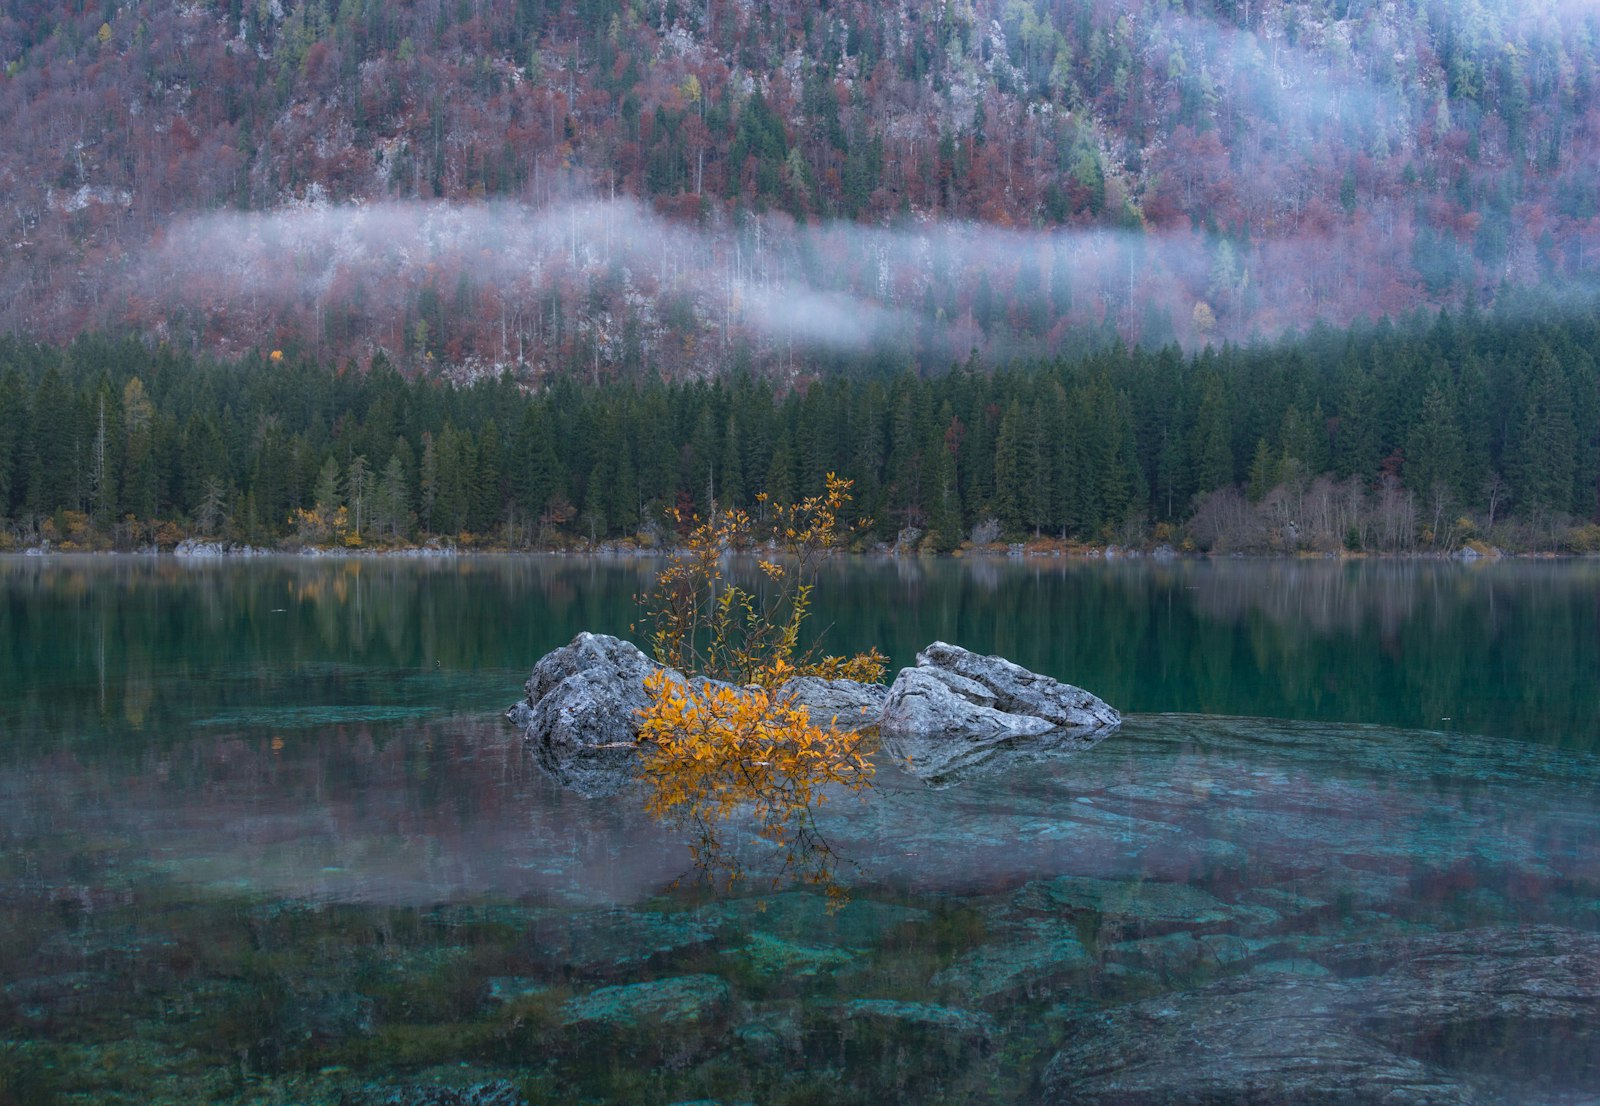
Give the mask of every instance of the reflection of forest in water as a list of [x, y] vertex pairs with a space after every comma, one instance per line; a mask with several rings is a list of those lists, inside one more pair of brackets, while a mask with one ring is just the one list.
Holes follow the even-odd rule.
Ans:
[[885, 642], [895, 664], [909, 663], [920, 644], [939, 638], [1010, 657], [1026, 666], [1085, 686], [1128, 712], [1170, 711], [1360, 722], [1478, 732], [1591, 748], [1600, 738], [1600, 565], [1593, 562], [1521, 562], [1469, 565], [1431, 561], [1125, 560], [1112, 563], [1023, 559], [980, 562], [901, 562], [886, 566], [844, 566], [822, 588], [849, 646], [859, 641]]
[[[1128, 712], [1168, 711], [1364, 722], [1479, 732], [1592, 748], [1600, 738], [1600, 566], [1592, 562], [1521, 562], [1479, 565], [1384, 561], [1128, 561], [844, 559], [825, 567], [813, 619], [831, 653], [879, 646], [898, 668], [931, 640], [949, 640], [1082, 685]], [[258, 562], [185, 563], [168, 558], [0, 558], [0, 728], [14, 744], [42, 734], [103, 749], [176, 739], [180, 728], [213, 719], [350, 704], [391, 709], [391, 717], [496, 711], [512, 699], [534, 659], [585, 629], [642, 639], [635, 600], [659, 565], [654, 559], [487, 558], [430, 561], [270, 559]]]

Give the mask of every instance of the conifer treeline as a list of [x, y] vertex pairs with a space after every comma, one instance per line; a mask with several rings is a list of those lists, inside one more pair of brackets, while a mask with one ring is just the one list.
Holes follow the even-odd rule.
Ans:
[[368, 543], [470, 534], [512, 546], [625, 537], [659, 523], [665, 509], [789, 502], [817, 492], [831, 470], [856, 480], [856, 506], [885, 540], [915, 526], [929, 547], [948, 550], [990, 519], [989, 534], [1017, 538], [1038, 534], [1099, 541], [1191, 536], [1201, 548], [1338, 544], [1397, 549], [1466, 536], [1457, 520], [1470, 515], [1480, 534], [1512, 517], [1549, 528], [1596, 518], [1600, 478], [1600, 324], [1593, 309], [1558, 314], [1524, 303], [1492, 315], [1468, 314], [1337, 331], [1320, 327], [1292, 342], [1200, 352], [1114, 348], [1073, 361], [984, 372], [970, 364], [934, 378], [829, 376], [789, 390], [747, 375], [701, 384], [591, 387], [560, 379], [532, 395], [507, 378], [461, 387], [404, 378], [380, 358], [365, 372], [272, 355], [223, 364], [132, 341], [85, 337], [66, 349], [0, 339], [0, 506], [11, 540], [131, 544], [202, 534], [260, 543], [286, 537]]

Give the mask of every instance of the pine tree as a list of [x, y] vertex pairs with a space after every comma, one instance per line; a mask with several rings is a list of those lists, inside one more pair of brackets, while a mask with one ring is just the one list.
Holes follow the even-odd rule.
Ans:
[[1271, 448], [1265, 438], [1260, 438], [1257, 442], [1249, 472], [1246, 488], [1247, 498], [1252, 502], [1259, 502], [1279, 483], [1282, 469], [1279, 457]]
[[132, 377], [123, 389], [122, 404], [125, 438], [122, 469], [123, 483], [121, 502], [123, 510], [141, 520], [155, 520], [158, 510], [158, 478], [155, 448], [154, 408], [139, 377]]
[[1197, 491], [1204, 493], [1232, 485], [1234, 481], [1234, 464], [1232, 448], [1232, 422], [1226, 384], [1219, 375], [1213, 374], [1204, 385], [1197, 414], [1191, 453], [1197, 462], [1196, 475]]
[[422, 524], [426, 533], [433, 533], [435, 511], [438, 498], [439, 470], [437, 449], [432, 433], [423, 432], [423, 451], [419, 473], [419, 505]]
[[26, 396], [21, 376], [14, 368], [9, 368], [0, 379], [0, 519], [13, 518], [19, 505], [17, 494], [21, 487], [21, 469], [22, 444], [28, 434]]
[[1446, 389], [1448, 383], [1437, 380], [1429, 385], [1418, 416], [1407, 439], [1405, 473], [1406, 483], [1425, 504], [1432, 498], [1458, 501], [1463, 491], [1464, 442], [1452, 396]]
[[358, 540], [368, 519], [368, 510], [371, 493], [372, 471], [364, 454], [358, 454], [351, 459], [345, 473], [345, 499], [350, 511], [353, 532]]
[[1020, 405], [1014, 398], [1007, 407], [999, 425], [994, 454], [994, 493], [990, 505], [991, 513], [997, 518], [1005, 532], [1014, 533], [1022, 529], [1023, 521], [1017, 490], [1023, 481], [1023, 417]]
[[491, 531], [502, 515], [506, 499], [503, 476], [503, 464], [498, 423], [492, 416], [484, 424], [478, 436], [478, 442], [469, 488], [470, 501], [468, 529], [481, 533]]
[[336, 459], [330, 455], [325, 460], [319, 472], [313, 491], [313, 506], [318, 515], [329, 520], [339, 508], [345, 505], [341, 489], [340, 471]]
[[1569, 392], [1552, 355], [1546, 351], [1540, 357], [1529, 386], [1513, 458], [1512, 470], [1518, 499], [1527, 507], [1540, 507], [1559, 514], [1572, 510], [1577, 435]]

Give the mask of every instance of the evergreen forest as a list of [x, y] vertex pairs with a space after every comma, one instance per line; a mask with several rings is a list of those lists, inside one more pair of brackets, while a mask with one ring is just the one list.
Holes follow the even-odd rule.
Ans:
[[563, 376], [534, 388], [506, 373], [461, 386], [437, 375], [407, 378], [378, 354], [369, 366], [330, 366], [291, 352], [221, 360], [129, 338], [86, 335], [65, 346], [0, 338], [0, 513], [6, 547], [142, 549], [195, 537], [265, 546], [386, 547], [434, 542], [462, 548], [554, 548], [667, 543], [670, 508], [686, 515], [737, 506], [754, 513], [818, 493], [830, 471], [851, 479], [867, 542], [935, 552], [1005, 543], [1158, 546], [1201, 551], [1452, 551], [1463, 547], [1582, 552], [1600, 548], [1600, 312], [1519, 294], [1488, 313], [1467, 311], [1311, 331], [1274, 342], [1185, 352], [1114, 345], [1067, 359], [993, 369], [972, 361], [929, 376], [862, 366], [785, 385], [742, 371], [707, 381], [585, 383]]

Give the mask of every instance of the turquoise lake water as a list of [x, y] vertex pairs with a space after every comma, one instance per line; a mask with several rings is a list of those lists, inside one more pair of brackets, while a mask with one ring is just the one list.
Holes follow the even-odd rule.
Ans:
[[652, 821], [633, 794], [589, 801], [547, 776], [502, 717], [536, 658], [585, 629], [628, 636], [656, 563], [549, 558], [418, 561], [4, 558], [0, 573], [0, 1104], [92, 1103], [945, 1102], [1593, 1102], [1600, 1073], [1600, 615], [1600, 563], [848, 561], [824, 571], [814, 620], [831, 652], [879, 646], [898, 668], [936, 638], [991, 652], [1094, 691], [1125, 712], [1124, 727], [1089, 749], [1021, 742], [931, 781], [885, 761], [864, 798], [842, 796], [818, 815], [849, 900], [837, 910], [812, 889], [773, 882], [779, 862], [737, 825], [729, 833], [748, 879], [731, 893], [697, 880], [683, 828]]

